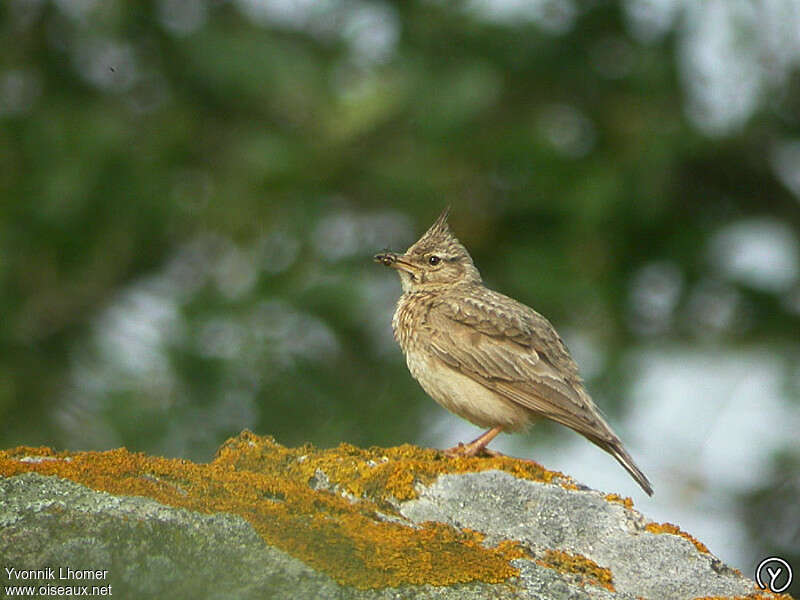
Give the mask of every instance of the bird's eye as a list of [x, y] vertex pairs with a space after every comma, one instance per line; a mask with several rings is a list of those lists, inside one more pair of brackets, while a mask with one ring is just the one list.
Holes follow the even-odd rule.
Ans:
[[429, 257], [428, 261], [430, 265], [434, 266], [440, 263], [441, 260], [439, 256], [433, 255]]

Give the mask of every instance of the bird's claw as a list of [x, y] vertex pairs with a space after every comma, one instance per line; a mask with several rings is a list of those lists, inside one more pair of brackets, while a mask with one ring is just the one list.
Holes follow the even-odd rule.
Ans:
[[465, 444], [461, 442], [457, 445], [442, 451], [445, 455], [452, 458], [461, 457], [475, 457], [481, 455], [492, 457], [504, 456], [503, 454], [478, 444]]

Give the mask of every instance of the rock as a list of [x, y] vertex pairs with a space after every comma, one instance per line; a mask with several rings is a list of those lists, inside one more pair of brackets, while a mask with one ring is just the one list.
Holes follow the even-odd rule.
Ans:
[[449, 460], [436, 452], [412, 447], [359, 449], [345, 444], [334, 450], [284, 447], [246, 431], [223, 445], [214, 461], [206, 465], [135, 454], [126, 451], [58, 453], [46, 448], [20, 448], [0, 453], [0, 568], [4, 586], [86, 586], [88, 594], [135, 598], [243, 598], [439, 599], [670, 598], [727, 597], [776, 598], [768, 594], [758, 595], [754, 582], [721, 563], [700, 543], [673, 526], [652, 523], [633, 509], [631, 501], [580, 488], [566, 477], [529, 462], [504, 457]]
[[147, 498], [118, 496], [95, 491], [61, 478], [29, 473], [0, 480], [0, 497], [4, 498], [0, 512], [0, 549], [2, 565], [22, 571], [51, 567], [56, 578], [67, 569], [107, 570], [107, 577], [97, 580], [55, 579], [39, 578], [32, 581], [9, 577], [6, 570], [4, 585], [109, 585], [111, 594], [123, 598], [225, 598], [304, 597], [337, 598], [338, 586], [326, 575], [317, 573], [298, 560], [266, 544], [242, 517], [223, 513], [211, 515], [165, 506]]

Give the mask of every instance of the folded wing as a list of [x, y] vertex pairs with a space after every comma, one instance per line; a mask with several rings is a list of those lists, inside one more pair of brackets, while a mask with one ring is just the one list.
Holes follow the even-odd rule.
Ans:
[[[453, 368], [504, 397], [537, 413], [599, 440], [615, 438], [598, 413], [584, 391], [575, 365], [554, 329], [546, 319], [531, 309], [518, 303], [513, 313], [502, 312], [496, 297], [484, 295], [481, 299], [460, 297], [457, 302], [444, 300], [430, 310], [426, 324], [430, 331], [430, 351]], [[502, 304], [508, 307], [510, 299], [503, 298]]]
[[631, 474], [649, 495], [653, 488], [599, 412], [584, 388], [577, 367], [554, 328], [545, 318], [528, 307], [498, 293], [482, 289], [480, 295], [459, 295], [457, 299], [442, 298], [429, 312], [424, 326], [428, 329], [430, 342], [429, 351], [454, 369], [515, 403], [571, 428], [614, 456]]

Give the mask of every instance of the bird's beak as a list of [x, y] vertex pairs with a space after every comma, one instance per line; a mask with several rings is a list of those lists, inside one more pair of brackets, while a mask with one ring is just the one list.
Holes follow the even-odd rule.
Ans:
[[385, 252], [374, 255], [374, 260], [386, 266], [405, 271], [414, 277], [418, 273], [418, 268], [406, 260], [404, 256], [391, 252]]

